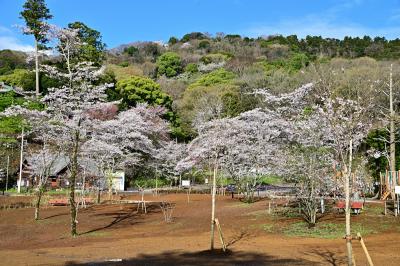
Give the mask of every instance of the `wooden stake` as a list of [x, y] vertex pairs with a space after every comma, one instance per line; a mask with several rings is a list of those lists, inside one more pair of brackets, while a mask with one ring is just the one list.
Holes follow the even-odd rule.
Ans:
[[215, 216], [215, 202], [216, 186], [217, 168], [217, 163], [215, 163], [214, 167], [214, 171], [212, 189], [211, 191], [212, 195], [212, 202], [211, 221], [211, 225], [210, 248], [212, 251], [214, 248], [214, 234]]
[[22, 132], [21, 143], [20, 160], [20, 170], [18, 183], [17, 190], [18, 193], [21, 193], [21, 189], [22, 175], [23, 159], [24, 140], [24, 127], [22, 127]]
[[218, 219], [216, 217], [215, 219], [215, 223], [217, 226], [217, 227], [219, 234], [220, 239], [222, 246], [222, 248], [224, 252], [226, 251], [226, 247], [223, 236], [221, 227]]
[[367, 249], [364, 242], [362, 237], [360, 233], [358, 231], [357, 235], [358, 239], [359, 240], [362, 247], [367, 258], [367, 260], [369, 265], [372, 266], [374, 265]]

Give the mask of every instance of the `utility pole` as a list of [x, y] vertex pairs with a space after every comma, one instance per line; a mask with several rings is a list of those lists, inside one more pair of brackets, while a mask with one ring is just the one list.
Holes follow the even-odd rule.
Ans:
[[17, 186], [18, 184], [18, 188], [17, 192], [20, 193], [21, 191], [22, 174], [23, 158], [24, 141], [24, 127], [22, 127], [22, 132], [21, 143], [20, 160], [20, 165], [19, 180]]
[[345, 240], [346, 238], [346, 242], [348, 261], [348, 265], [351, 266], [353, 265], [353, 257], [352, 246], [351, 239], [352, 241], [351, 230], [351, 222], [350, 217], [351, 219], [350, 198], [350, 180], [352, 168], [352, 150], [353, 146], [352, 144], [352, 140], [351, 138], [349, 145], [349, 166], [345, 174], [345, 208], [346, 206], [345, 213], [346, 233]]

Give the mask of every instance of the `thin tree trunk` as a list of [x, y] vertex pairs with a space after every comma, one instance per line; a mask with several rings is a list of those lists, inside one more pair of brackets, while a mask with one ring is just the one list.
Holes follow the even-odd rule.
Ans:
[[395, 147], [395, 123], [394, 125], [395, 116], [393, 104], [393, 92], [392, 73], [392, 65], [391, 63], [390, 70], [390, 79], [389, 83], [390, 97], [390, 170], [391, 170], [393, 174], [396, 170]]
[[213, 250], [214, 248], [214, 238], [215, 220], [215, 207], [216, 189], [216, 185], [217, 167], [217, 163], [215, 163], [214, 168], [213, 180], [212, 189], [212, 203], [211, 222], [211, 235], [210, 239], [211, 243], [210, 249]]
[[35, 72], [36, 78], [35, 82], [36, 86], [36, 98], [39, 98], [40, 93], [39, 88], [39, 66], [38, 49], [38, 43], [36, 39], [35, 40]]
[[7, 161], [6, 178], [6, 185], [5, 190], [6, 192], [8, 191], [8, 187], [9, 171], [10, 157], [8, 154]]
[[392, 191], [391, 196], [393, 200], [393, 203], [395, 216], [397, 216], [396, 195], [394, 192], [394, 189], [396, 185], [397, 176], [396, 173], [396, 168], [395, 147], [396, 143], [395, 142], [395, 114], [393, 104], [393, 87], [392, 74], [393, 64], [391, 64], [390, 67], [390, 75], [389, 86], [390, 94], [389, 92], [390, 102], [390, 168], [392, 179]]
[[20, 160], [20, 168], [18, 184], [17, 192], [20, 193], [21, 193], [21, 189], [22, 175], [23, 158], [24, 141], [24, 127], [22, 127], [22, 132], [21, 143]]
[[98, 187], [97, 192], [97, 199], [96, 203], [99, 204], [100, 204], [101, 195], [100, 191], [100, 187]]
[[74, 142], [72, 158], [71, 172], [70, 183], [70, 198], [71, 230], [71, 235], [76, 237], [77, 233], [76, 226], [77, 222], [76, 220], [77, 212], [75, 200], [75, 185], [78, 169], [78, 161], [77, 163], [78, 151], [80, 134], [78, 130], [76, 130], [74, 138]]
[[39, 185], [37, 196], [37, 198], [35, 206], [35, 220], [38, 220], [39, 218], [40, 206], [41, 200], [43, 193], [42, 187], [40, 186]]
[[350, 140], [350, 144], [349, 146], [350, 150], [349, 159], [349, 167], [347, 172], [345, 176], [345, 203], [346, 211], [345, 209], [346, 233], [346, 243], [348, 260], [348, 264], [349, 266], [353, 265], [353, 259], [351, 238], [350, 214], [351, 216], [350, 207], [350, 187], [349, 185], [352, 168], [352, 140]]

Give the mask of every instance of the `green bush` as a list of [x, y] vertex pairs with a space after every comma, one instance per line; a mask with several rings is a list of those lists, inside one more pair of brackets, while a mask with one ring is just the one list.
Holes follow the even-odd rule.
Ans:
[[200, 49], [208, 49], [210, 46], [210, 42], [207, 40], [203, 40], [199, 42], [198, 47]]
[[173, 77], [181, 73], [182, 69], [182, 65], [180, 56], [177, 54], [172, 52], [168, 52], [163, 54], [158, 58], [157, 63], [157, 72], [159, 76], [164, 75], [168, 77]]
[[123, 62], [122, 62], [119, 64], [118, 65], [122, 67], [128, 67], [129, 66], [129, 62], [125, 61]]
[[204, 56], [200, 59], [204, 64], [217, 63], [223, 62], [228, 60], [233, 56], [231, 56], [227, 54], [218, 53], [214, 53], [212, 54], [208, 54]]
[[0, 81], [2, 81], [8, 85], [10, 85], [20, 87], [24, 89], [25, 90], [31, 91], [35, 89], [35, 73], [27, 70], [25, 69], [16, 69], [10, 74], [0, 76]]
[[138, 54], [139, 52], [138, 48], [137, 48], [133, 46], [129, 46], [129, 47], [124, 48], [124, 51], [122, 51], [130, 56], [133, 56]]
[[116, 87], [116, 91], [119, 93], [123, 100], [123, 104], [127, 106], [134, 106], [138, 103], [147, 103], [151, 105], [155, 105], [154, 104], [166, 107], [167, 109], [171, 109], [172, 105], [172, 100], [170, 96], [160, 90], [160, 85], [149, 78], [137, 76], [132, 76], [131, 78], [125, 79], [118, 81]]
[[297, 54], [292, 55], [288, 63], [289, 68], [292, 70], [297, 71], [304, 67], [308, 66], [308, 65], [310, 62], [309, 58], [304, 54], [300, 53], [295, 53]]
[[185, 72], [192, 73], [196, 73], [198, 72], [198, 68], [197, 64], [193, 63], [188, 64], [185, 68]]
[[[146, 188], [155, 188], [156, 186], [156, 179], [154, 178], [140, 178], [133, 180], [130, 183], [131, 186], [136, 187], [141, 186], [139, 187]], [[170, 181], [167, 180], [163, 178], [158, 178], [157, 181], [157, 187], [161, 187], [166, 186], [170, 184]]]
[[175, 37], [170, 37], [169, 41], [168, 42], [169, 45], [173, 45], [177, 43], [179, 40]]
[[222, 68], [220, 68], [200, 77], [200, 78], [190, 85], [190, 89], [191, 88], [198, 86], [210, 86], [218, 84], [224, 84], [229, 83], [235, 78], [235, 74]]

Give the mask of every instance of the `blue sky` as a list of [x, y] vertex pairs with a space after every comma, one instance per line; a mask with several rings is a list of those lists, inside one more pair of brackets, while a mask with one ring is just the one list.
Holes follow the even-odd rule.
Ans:
[[[70, 22], [81, 21], [102, 33], [104, 41], [110, 49], [120, 44], [136, 41], [167, 41], [170, 36], [182, 37], [186, 33], [194, 31], [207, 32], [214, 34], [218, 32], [231, 33], [254, 37], [279, 33], [284, 35], [295, 34], [301, 37], [308, 35], [321, 35], [325, 37], [361, 36], [365, 35], [376, 36], [384, 36], [389, 39], [400, 38], [400, 0], [305, 0], [301, 1], [289, 0], [271, 1], [263, 0], [134, 0], [46, 0], [47, 4], [54, 17], [50, 22], [60, 26], [65, 26]], [[24, 0], [0, 0], [0, 49], [7, 49], [28, 50], [32, 48], [32, 37], [21, 35], [13, 25], [23, 23], [19, 16]]]

